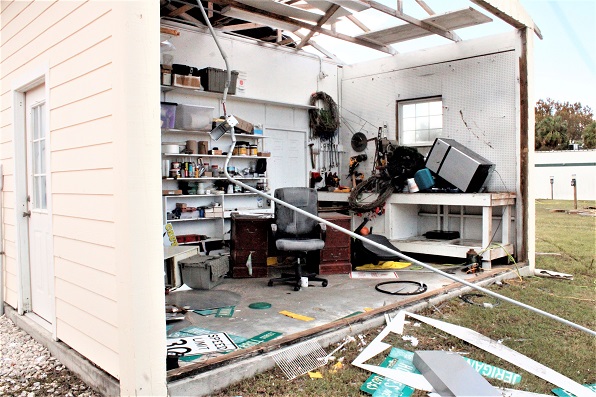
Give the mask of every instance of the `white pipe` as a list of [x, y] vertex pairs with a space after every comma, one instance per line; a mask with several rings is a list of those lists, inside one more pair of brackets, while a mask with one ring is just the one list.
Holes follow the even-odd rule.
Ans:
[[[580, 325], [510, 298], [491, 291], [450, 274], [434, 268], [427, 264], [412, 258], [400, 252], [391, 249], [348, 230], [301, 209], [269, 195], [231, 177], [228, 172], [228, 167], [236, 141], [234, 127], [232, 127], [230, 131], [232, 142], [225, 161], [224, 170], [224, 175], [230, 182], [276, 203], [284, 206], [350, 236], [403, 259], [421, 266], [452, 280], [460, 283], [491, 296], [521, 307], [575, 328], [590, 334], [596, 337], [596, 332]], [[227, 57], [220, 45], [217, 37], [207, 17], [200, 0], [198, 3], [202, 13], [226, 64], [228, 80], [224, 92], [224, 102], [231, 77], [231, 72], [228, 66]]]

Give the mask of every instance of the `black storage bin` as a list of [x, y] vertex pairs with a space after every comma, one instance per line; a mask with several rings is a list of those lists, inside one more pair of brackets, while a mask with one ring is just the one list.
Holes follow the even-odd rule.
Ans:
[[199, 69], [195, 67], [190, 66], [181, 64], [173, 64], [172, 67], [172, 74], [182, 75], [186, 75], [199, 76]]
[[[199, 69], [199, 75], [201, 79], [201, 85], [206, 91], [217, 92], [223, 93], [227, 76], [225, 70], [210, 67]], [[229, 88], [228, 93], [232, 95], [236, 93], [236, 84], [239, 73], [240, 72], [232, 70], [231, 73], [231, 79]]]

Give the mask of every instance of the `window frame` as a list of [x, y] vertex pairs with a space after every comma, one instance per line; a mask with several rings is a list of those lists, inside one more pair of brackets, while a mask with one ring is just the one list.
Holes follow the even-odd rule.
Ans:
[[[396, 137], [399, 144], [403, 146], [422, 147], [429, 147], [433, 145], [436, 137], [434, 137], [430, 140], [422, 141], [405, 142], [404, 136], [402, 128], [404, 123], [402, 119], [403, 110], [403, 106], [407, 105], [420, 103], [441, 102], [441, 128], [438, 136], [441, 136], [444, 127], [443, 110], [444, 108], [442, 95], [433, 95], [431, 96], [421, 97], [399, 100], [396, 101]], [[428, 128], [428, 130], [437, 130]], [[414, 116], [414, 120], [418, 117]], [[415, 134], [418, 130], [414, 130]], [[430, 118], [432, 115], [428, 115]]]

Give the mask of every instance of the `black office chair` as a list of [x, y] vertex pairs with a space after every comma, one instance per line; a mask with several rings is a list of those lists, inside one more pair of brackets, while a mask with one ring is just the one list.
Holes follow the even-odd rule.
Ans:
[[[281, 277], [269, 279], [268, 285], [273, 286], [274, 282], [289, 282], [294, 284], [294, 290], [299, 291], [301, 287], [301, 277], [308, 277], [308, 280], [322, 282], [322, 286], [326, 287], [329, 282], [325, 279], [317, 277], [317, 273], [302, 273], [303, 261], [305, 262], [308, 252], [322, 250], [325, 244], [326, 225], [282, 205], [275, 204], [275, 223], [271, 225], [274, 239], [277, 249], [288, 255], [296, 258], [295, 274], [283, 273]], [[288, 187], [275, 190], [274, 197], [314, 215], [318, 213], [317, 193], [315, 189], [303, 187]]]

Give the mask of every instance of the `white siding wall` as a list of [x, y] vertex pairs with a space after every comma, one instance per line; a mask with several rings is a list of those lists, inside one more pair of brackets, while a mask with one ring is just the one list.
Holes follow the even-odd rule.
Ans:
[[[45, 76], [49, 118], [53, 253], [55, 304], [55, 336], [120, 381], [121, 393], [128, 395], [165, 395], [165, 366], [162, 344], [165, 327], [163, 315], [163, 267], [161, 243], [159, 137], [159, 95], [158, 84], [159, 62], [159, 7], [157, 3], [139, 1], [110, 2], [92, 1], [1, 1], [0, 154], [5, 182], [2, 197], [5, 256], [3, 301], [16, 308], [20, 304], [21, 280], [18, 249], [15, 178], [24, 177], [15, 167], [15, 139], [25, 139], [13, 119], [15, 112], [14, 91], [31, 80]], [[131, 177], [132, 163], [140, 170]], [[144, 142], [140, 149], [130, 142]], [[154, 77], [155, 85], [147, 84]]]
[[112, 139], [113, 130], [112, 113], [111, 49], [113, 45], [111, 7], [109, 3], [71, 1], [51, 2], [47, 1], [25, 2], [2, 2], [2, 69], [1, 73], [2, 159], [6, 184], [3, 195], [5, 227], [6, 261], [6, 303], [16, 307], [18, 290], [18, 271], [16, 256], [13, 138], [23, 139], [13, 127], [12, 89], [15, 83], [39, 68], [50, 69], [48, 79], [50, 114], [50, 154], [53, 215], [56, 327], [57, 337], [113, 375], [118, 377], [118, 334], [114, 247], [114, 203]]

